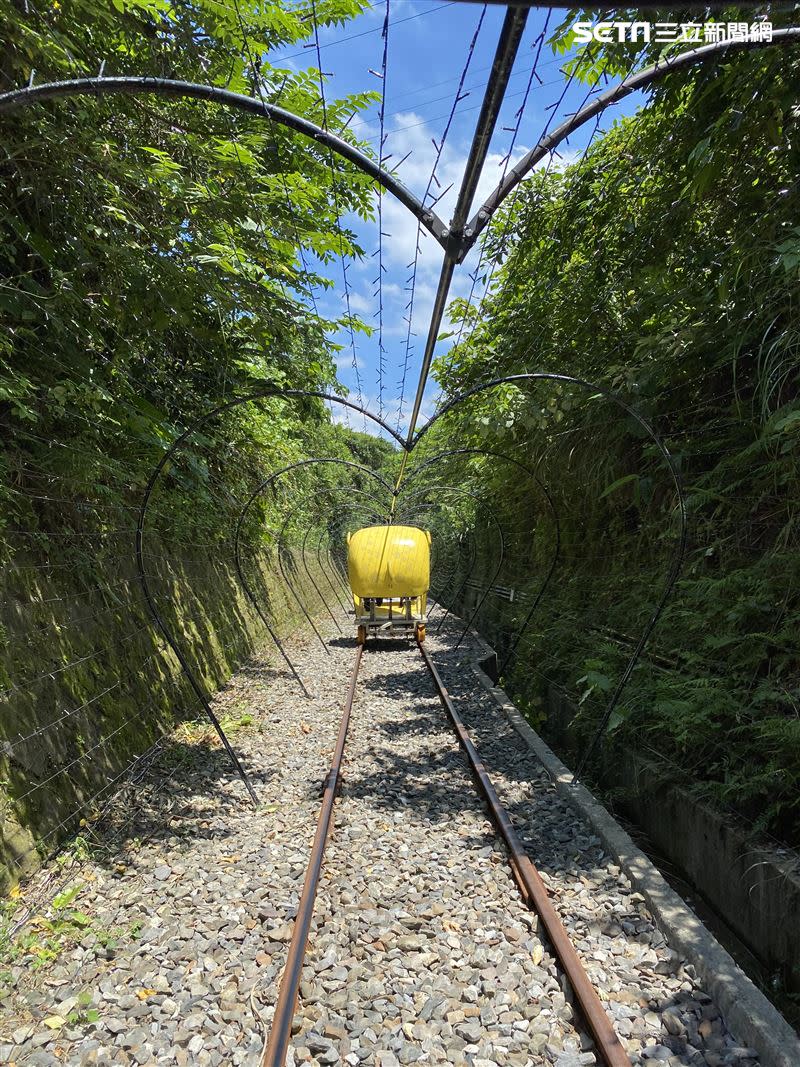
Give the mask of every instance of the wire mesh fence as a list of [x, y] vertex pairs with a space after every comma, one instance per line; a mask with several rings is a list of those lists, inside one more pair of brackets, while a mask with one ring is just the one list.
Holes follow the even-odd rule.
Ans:
[[[507, 15], [491, 65], [477, 66], [488, 17], [476, 8], [423, 183], [409, 190], [387, 148], [394, 18], [386, 4], [377, 38], [378, 136], [362, 115], [370, 101], [332, 95], [320, 31], [338, 18], [331, 4], [289, 15], [283, 45], [311, 37], [314, 71], [277, 73], [260, 54], [261, 15], [234, 5], [206, 33], [146, 33], [147, 21], [125, 30], [113, 73], [87, 40], [45, 48], [49, 26], [37, 10], [29, 28], [37, 71], [17, 37], [2, 58], [3, 190], [2, 246], [3, 472], [2, 862], [9, 883], [28, 874], [71, 833], [96, 825], [180, 720], [210, 713], [209, 696], [258, 647], [306, 690], [281, 637], [297, 621], [347, 634], [352, 604], [343, 568], [347, 532], [389, 521], [418, 526], [432, 534], [431, 627], [453, 612], [496, 644], [504, 681], [537, 722], [556, 692], [575, 707], [564, 735], [580, 772], [599, 773], [603, 754], [636, 744], [754, 824], [796, 843], [798, 810], [796, 514], [797, 30], [776, 31], [775, 41], [654, 54], [586, 48], [563, 58], [548, 50], [554, 19]], [[401, 288], [404, 314], [390, 322], [388, 203], [404, 202], [415, 237]], [[444, 221], [447, 161], [459, 117], [474, 105], [476, 124], [452, 231]], [[614, 103], [647, 90], [642, 109], [611, 126]], [[376, 324], [375, 403], [362, 359]], [[349, 405], [335, 372], [342, 358], [353, 373]], [[439, 281], [423, 269], [432, 245], [443, 260]], [[476, 190], [492, 147], [497, 171]], [[501, 123], [500, 82], [514, 110]]]

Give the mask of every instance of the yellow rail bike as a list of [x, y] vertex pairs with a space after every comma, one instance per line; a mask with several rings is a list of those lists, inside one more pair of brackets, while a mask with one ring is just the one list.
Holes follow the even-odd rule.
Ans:
[[354, 602], [359, 643], [364, 643], [368, 635], [378, 633], [408, 636], [416, 635], [421, 642], [425, 637], [427, 598], [430, 581], [430, 532], [411, 526], [388, 525], [365, 527], [348, 536], [348, 574]]

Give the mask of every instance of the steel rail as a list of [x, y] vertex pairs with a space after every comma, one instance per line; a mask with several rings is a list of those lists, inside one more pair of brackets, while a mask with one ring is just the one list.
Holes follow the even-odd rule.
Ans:
[[565, 929], [549, 897], [546, 887], [517, 834], [507, 810], [503, 806], [481, 759], [426, 648], [417, 640], [417, 645], [434, 682], [439, 698], [449, 717], [483, 794], [493, 820], [508, 847], [510, 865], [526, 901], [537, 913], [566, 976], [603, 1059], [608, 1067], [631, 1067], [631, 1061], [620, 1041]]
[[330, 769], [325, 779], [322, 802], [286, 962], [283, 973], [269, 1036], [261, 1061], [261, 1067], [284, 1067], [288, 1048], [306, 948], [327, 839], [332, 827], [333, 806], [339, 782], [344, 750], [363, 650], [363, 645], [357, 645], [354, 664]]

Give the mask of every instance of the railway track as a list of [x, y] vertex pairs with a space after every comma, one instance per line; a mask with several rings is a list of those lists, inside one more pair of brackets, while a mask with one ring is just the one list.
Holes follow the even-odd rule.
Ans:
[[[536, 858], [542, 881], [633, 1064], [755, 1067], [754, 1056], [730, 1035], [713, 1004], [662, 938], [619, 870], [553, 789], [542, 769], [471, 674], [469, 649], [455, 650], [456, 624], [427, 639], [464, 729], [474, 741], [519, 839], [510, 850], [502, 843], [429, 670], [414, 645], [390, 641], [366, 650], [355, 665], [352, 642], [328, 631], [330, 656], [309, 639], [291, 652], [316, 697], [304, 701], [291, 677], [255, 663], [241, 671], [215, 700], [218, 713], [230, 720], [245, 713], [255, 721], [236, 736], [263, 803], [255, 810], [220, 750], [201, 742], [193, 753], [179, 744], [180, 772], [166, 795], [143, 784], [136, 797], [137, 822], [129, 832], [142, 841], [115, 861], [91, 863], [77, 905], [115, 935], [115, 948], [91, 935], [66, 959], [34, 969], [19, 963], [19, 994], [6, 1006], [6, 1034], [0, 1025], [0, 1061], [18, 1064], [163, 1064], [253, 1067], [280, 1056], [276, 1027], [289, 1025], [287, 1064], [387, 1067], [416, 1062], [491, 1067], [570, 1067], [601, 1062], [598, 1045], [551, 946], [553, 941], [522, 893], [526, 851]], [[87, 991], [99, 1020], [74, 1021], [73, 1001]], [[280, 985], [300, 975], [300, 996], [275, 1002]], [[316, 898], [299, 890], [309, 875], [309, 846], [319, 881]], [[341, 716], [341, 693], [353, 693], [349, 721]], [[43, 1021], [67, 1018], [64, 1028], [51, 1031]]]
[[[508, 851], [508, 861], [524, 901], [538, 916], [568, 981], [582, 1016], [592, 1035], [600, 1062], [609, 1067], [631, 1067], [631, 1061], [620, 1041], [552, 903], [545, 885], [524, 847], [458, 712], [425, 644], [417, 641], [416, 646], [429, 673], [438, 696], [449, 717], [495, 826]], [[284, 972], [282, 977], [274, 1014], [262, 1061], [262, 1067], [284, 1067], [291, 1039], [293, 1019], [302, 975], [303, 959], [308, 938], [327, 839], [332, 829], [334, 803], [341, 776], [348, 730], [351, 718], [364, 645], [358, 644], [331, 765], [323, 786], [321, 807]]]

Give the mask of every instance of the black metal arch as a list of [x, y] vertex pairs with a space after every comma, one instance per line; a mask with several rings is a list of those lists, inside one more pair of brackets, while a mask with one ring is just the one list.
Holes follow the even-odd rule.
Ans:
[[203, 100], [221, 104], [261, 117], [293, 130], [324, 146], [355, 165], [395, 196], [444, 248], [449, 229], [435, 211], [425, 207], [420, 200], [397, 179], [355, 146], [292, 112], [252, 97], [219, 87], [177, 80], [136, 76], [99, 76], [29, 86], [0, 95], [0, 114], [38, 102], [74, 96], [110, 94], [135, 95], [152, 95]]
[[479, 600], [469, 619], [466, 623], [459, 637], [455, 647], [458, 648], [469, 630], [480, 611], [497, 579], [504, 563], [505, 555], [505, 540], [502, 527], [494, 514], [483, 499], [474, 492], [462, 488], [439, 483], [435, 483], [421, 487], [412, 494], [421, 496], [433, 492], [449, 492], [472, 499], [480, 507], [485, 510], [490, 520], [496, 528], [499, 540], [499, 546], [498, 563], [490, 581]]
[[[262, 495], [281, 477], [297, 469], [323, 464], [344, 466], [372, 476], [391, 494], [391, 485], [373, 469], [357, 463], [336, 457], [318, 457], [293, 462], [272, 473], [259, 484], [242, 507], [239, 514], [234, 534], [234, 556], [237, 573], [247, 596], [253, 604], [260, 618], [265, 621], [252, 588], [246, 579], [241, 565], [240, 542], [241, 529], [249, 509], [258, 497]], [[280, 557], [280, 545], [287, 525], [297, 508], [295, 506], [285, 518], [280, 530], [278, 538], [279, 567], [300, 608], [326, 652], [329, 651], [304, 605], [286, 576]], [[303, 690], [308, 694], [304, 685]]]
[[[561, 0], [554, 2], [549, 2], [549, 0], [455, 0], [455, 2], [476, 4], [481, 3], [496, 7], [550, 8], [570, 10], [575, 8], [575, 4]], [[647, 8], [664, 8], [663, 0], [638, 0], [636, 7]], [[607, 5], [588, 4], [583, 5], [583, 9], [605, 12], [609, 10]], [[712, 0], [710, 2], [703, 4], [703, 8], [714, 9], [724, 7], [722, 0]], [[748, 4], [742, 6], [757, 6], [752, 1]]]
[[[347, 603], [342, 603], [338, 593], [326, 570], [322, 567], [321, 552], [323, 541], [322, 536], [317, 542], [317, 559], [322, 573], [324, 574], [334, 596], [339, 602], [343, 610], [347, 612]], [[377, 511], [370, 508], [368, 504], [359, 502], [358, 504], [352, 503], [346, 513], [352, 516], [361, 510], [369, 516], [371, 521], [377, 522], [381, 517]], [[340, 486], [321, 490], [319, 495], [332, 496], [338, 493], [347, 492], [351, 494], [356, 493], [360, 496], [370, 496], [365, 490], [358, 490], [350, 486]], [[330, 553], [331, 535], [330, 525], [326, 531], [328, 537], [325, 543], [329, 562], [332, 573], [336, 573]], [[301, 551], [305, 565], [305, 549], [310, 533], [321, 527], [310, 525], [304, 536]], [[344, 512], [345, 508], [343, 504], [340, 509], [333, 512], [338, 517], [339, 511]], [[333, 506], [338, 507], [335, 500]], [[306, 565], [306, 572], [310, 574]]]
[[[432, 208], [427, 208], [401, 181], [348, 141], [277, 105], [221, 87], [173, 79], [127, 75], [86, 77], [28, 86], [0, 94], [0, 114], [42, 101], [88, 95], [147, 95], [202, 100], [223, 105], [272, 121], [319, 143], [355, 165], [398, 199], [436, 239], [454, 264], [462, 262], [501, 203], [544, 156], [580, 126], [626, 96], [649, 85], [669, 73], [704, 62], [708, 58], [731, 51], [752, 50], [800, 41], [800, 27], [775, 30], [770, 41], [730, 40], [712, 43], [668, 58], [623, 80], [602, 94], [538, 142], [506, 175], [468, 222], [465, 217], [477, 184], [513, 62], [528, 12], [516, 13], [510, 10], [498, 46], [498, 57], [488, 86], [452, 223], [449, 227]], [[520, 3], [509, 7], [527, 8], [538, 4]]]
[[[284, 565], [282, 551], [285, 533], [292, 519], [299, 509], [304, 505], [305, 501], [300, 500], [286, 515], [278, 533], [277, 542], [277, 555], [278, 567], [285, 582], [307, 622], [309, 626], [317, 638], [326, 655], [330, 655], [330, 651], [324, 639], [306, 606], [304, 601], [291, 581]], [[338, 627], [338, 623], [331, 613], [326, 601], [322, 598], [327, 610]], [[321, 596], [320, 591], [313, 579], [311, 579], [319, 596]], [[306, 573], [311, 577], [307, 567], [303, 558]], [[304, 550], [305, 541], [304, 537], [301, 556]], [[244, 584], [244, 576], [240, 576]]]
[[[287, 665], [291, 673], [307, 698], [311, 698], [308, 690], [283, 645], [279, 636], [267, 619], [243, 574], [239, 549], [239, 526], [237, 524], [234, 557], [237, 574], [247, 596]], [[305, 608], [290, 583], [284, 569], [280, 555], [280, 545], [286, 525], [299, 506], [291, 510], [280, 530], [276, 544], [278, 549], [278, 564], [282, 576], [296, 598], [301, 609], [316, 633], [316, 629]], [[309, 572], [304, 557], [306, 538], [304, 538], [302, 549], [304, 567], [327, 609], [330, 610], [325, 600]], [[322, 494], [329, 494], [336, 491], [340, 491], [345, 487], [330, 487], [318, 491]], [[358, 492], [352, 487], [346, 487], [349, 492]], [[244, 507], [249, 508], [251, 500]], [[310, 525], [306, 535], [312, 530]]]
[[[473, 542], [470, 537], [471, 559], [464, 578], [453, 598], [454, 602], [458, 600], [477, 560], [477, 553]], [[412, 504], [407, 515], [409, 519], [413, 516], [417, 518], [425, 511], [434, 511], [440, 504], [436, 501], [430, 501], [417, 506]], [[438, 623], [436, 631], [438, 634], [446, 618], [450, 613], [449, 606], [445, 609], [437, 592], [435, 604], [442, 607], [443, 614]], [[395, 523], [405, 521], [406, 516], [401, 505], [392, 516], [391, 521]], [[433, 607], [428, 615], [428, 624], [432, 622]], [[471, 530], [460, 533], [459, 542], [463, 540], [465, 532], [472, 534]], [[432, 549], [438, 547], [435, 538], [432, 543]], [[434, 568], [432, 555], [431, 560], [431, 574]], [[411, 500], [418, 494], [411, 494]]]
[[728, 40], [710, 44], [669, 57], [629, 77], [602, 93], [540, 140], [515, 166], [509, 169], [503, 179], [488, 197], [468, 223], [464, 232], [466, 239], [457, 259], [461, 263], [493, 215], [506, 198], [547, 154], [588, 121], [637, 90], [645, 88], [670, 73], [699, 64], [712, 57], [730, 51], [752, 50], [800, 42], [800, 28], [786, 28], [773, 31], [772, 41]]
[[[601, 95], [543, 139], [509, 172], [473, 218], [466, 220], [477, 185], [476, 170], [482, 167], [490, 137], [495, 127], [499, 112], [496, 93], [491, 99], [488, 87], [468, 158], [442, 264], [425, 344], [417, 388], [410, 418], [407, 438], [409, 445], [413, 440], [434, 353], [449, 295], [455, 266], [462, 263], [502, 201], [544, 155], [585, 122], [622, 98], [670, 73], [727, 52], [795, 43], [800, 40], [800, 27], [774, 31], [772, 42], [723, 41], [685, 52], [632, 76]], [[504, 89], [518, 50], [522, 27], [527, 17], [527, 6], [508, 7], [493, 66], [489, 87]]]
[[[405, 515], [401, 507], [391, 518], [392, 522], [404, 521], [413, 518], [419, 523], [423, 512], [431, 512], [440, 506], [438, 501], [430, 501], [414, 507]], [[443, 607], [437, 593], [437, 599], [428, 614], [428, 625], [432, 622], [433, 612], [436, 606]], [[467, 573], [468, 578], [476, 558], [476, 553], [472, 544], [472, 556]], [[447, 608], [438, 623], [436, 631], [438, 633], [449, 611]], [[436, 551], [438, 547], [437, 539], [433, 539], [431, 550]], [[463, 581], [454, 599], [457, 599], [465, 583]], [[431, 560], [431, 570], [434, 571], [433, 554]], [[463, 540], [460, 535], [459, 541]]]
[[144, 533], [150, 501], [156, 485], [166, 466], [196, 431], [217, 415], [246, 403], [270, 397], [300, 400], [314, 398], [339, 404], [365, 416], [382, 428], [405, 449], [405, 444], [399, 434], [381, 419], [360, 405], [338, 396], [315, 390], [282, 389], [272, 385], [267, 386], [217, 406], [197, 419], [181, 433], [164, 453], [151, 472], [140, 503], [135, 536], [135, 550], [137, 575], [147, 608], [158, 629], [175, 655], [207, 717], [217, 733], [233, 765], [245, 784], [253, 802], [257, 804], [257, 797], [248, 776], [231, 745], [203, 687], [191, 667], [178, 642], [158, 609], [149, 584], [145, 566]]
[[[454, 597], [457, 600], [471, 574], [477, 559], [477, 553], [474, 542], [474, 538], [470, 537], [469, 542], [471, 551], [466, 573]], [[433, 511], [441, 506], [441, 501], [429, 501], [418, 505], [413, 505], [413, 510], [410, 510], [407, 517], [419, 519], [424, 511]], [[428, 624], [432, 624], [433, 614], [436, 606], [443, 608], [443, 613], [437, 624], [436, 633], [440, 632], [441, 628], [449, 613], [449, 608], [444, 610], [439, 592], [437, 590], [433, 606], [428, 613]], [[434, 538], [432, 544], [432, 550], [437, 551], [439, 544], [438, 539]], [[441, 485], [437, 488], [443, 492], [456, 487]], [[424, 488], [411, 495], [411, 497], [424, 494]], [[404, 517], [402, 510], [394, 516], [393, 522], [397, 520], [398, 515]], [[460, 552], [462, 550], [464, 538], [459, 537]], [[435, 571], [433, 554], [431, 560], [431, 572]], [[476, 497], [479, 506], [483, 505], [482, 501]], [[447, 583], [448, 578], [444, 577], [443, 584]], [[429, 593], [433, 592], [432, 584]], [[474, 531], [468, 531], [471, 535]]]
[[[319, 538], [316, 545], [317, 560], [335, 598], [344, 612], [348, 613], [349, 589], [343, 575], [334, 562], [331, 550], [331, 528], [318, 524], [309, 526], [303, 539], [301, 550], [306, 573], [311, 577], [305, 562], [305, 550], [310, 533], [323, 529], [327, 535], [327, 539]], [[349, 506], [343, 505], [332, 513], [337, 516], [337, 523], [341, 515], [357, 517], [360, 522], [362, 514], [368, 523], [379, 523], [387, 518], [366, 502], [351, 502]], [[321, 553], [324, 542], [331, 574], [336, 577], [345, 596], [344, 602], [322, 563]], [[358, 491], [348, 486], [339, 486], [321, 490], [320, 493], [329, 496], [335, 493], [358, 492], [364, 496], [368, 496], [365, 490]], [[312, 578], [312, 582], [320, 594], [321, 600], [325, 600]]]
[[[306, 548], [309, 536], [316, 527], [310, 524], [306, 530], [302, 540], [300, 553], [304, 569], [316, 592], [338, 631], [342, 633], [340, 624], [330, 607], [322, 591], [310, 571], [306, 561]], [[367, 495], [364, 491], [360, 491], [351, 486], [337, 486], [317, 490], [317, 495], [327, 497], [346, 492], [350, 494]], [[368, 510], [366, 504], [358, 503], [358, 510], [362, 509], [372, 517], [373, 521], [379, 518], [377, 510]], [[335, 596], [337, 595], [329, 577], [325, 574], [327, 582]], [[351, 505], [350, 514], [354, 514], [357, 510], [355, 506]], [[280, 561], [280, 549], [278, 555]], [[321, 573], [325, 573], [323, 568]]]
[[471, 219], [467, 219], [524, 30], [530, 3], [508, 6], [450, 225], [449, 226], [391, 174], [353, 145], [293, 113], [259, 99], [219, 87], [178, 80], [133, 76], [93, 77], [35, 85], [0, 94], [0, 114], [44, 100], [91, 94], [146, 94], [211, 101], [253, 114], [294, 130], [345, 158], [394, 195], [435, 238], [445, 252], [431, 315], [407, 437], [407, 446], [413, 440], [435, 347], [450, 290], [455, 266], [463, 261], [498, 207], [541, 158], [581, 125], [627, 95], [650, 84], [668, 74], [732, 51], [749, 50], [794, 43], [800, 40], [800, 27], [775, 30], [770, 41], [721, 41], [684, 52], [633, 75], [606, 91], [544, 138], [508, 173]]
[[538, 476], [526, 465], [512, 457], [490, 450], [471, 448], [459, 448], [441, 451], [414, 469], [406, 476], [406, 482], [413, 480], [422, 471], [441, 460], [453, 455], [479, 455], [491, 457], [512, 464], [529, 476], [543, 494], [551, 513], [555, 530], [555, 542], [553, 554], [545, 577], [522, 624], [518, 629], [499, 667], [500, 675], [504, 671], [522, 638], [542, 600], [555, 571], [560, 554], [561, 534], [559, 515], [548, 489]]
[[[600, 724], [602, 731], [673, 588], [681, 566], [686, 540], [686, 509], [679, 477], [667, 449], [644, 419], [607, 390], [568, 376], [547, 374], [516, 375], [479, 386], [451, 401], [418, 431], [416, 427], [455, 267], [462, 261], [501, 202], [538, 161], [572, 131], [630, 93], [674, 71], [732, 51], [800, 41], [800, 27], [775, 31], [772, 42], [721, 42], [685, 52], [626, 79], [597, 98], [545, 138], [511, 171], [471, 220], [467, 219], [525, 26], [528, 11], [523, 7], [508, 7], [499, 38], [492, 69], [471, 144], [450, 228], [374, 160], [346, 141], [279, 107], [223, 88], [176, 80], [132, 76], [83, 78], [23, 88], [0, 95], [0, 114], [45, 100], [92, 94], [145, 94], [202, 100], [221, 104], [276, 122], [330, 149], [366, 173], [404, 204], [445, 250], [406, 438], [361, 406], [321, 391], [267, 388], [218, 406], [195, 422], [172, 444], [151, 473], [141, 504], [136, 533], [137, 570], [148, 609], [175, 654], [252, 795], [251, 786], [205, 696], [157, 608], [149, 588], [143, 562], [143, 533], [150, 496], [167, 462], [195, 431], [215, 414], [263, 396], [315, 397], [345, 406], [369, 418], [399, 444], [405, 453], [395, 490], [396, 497], [410, 451], [439, 418], [469, 396], [504, 382], [543, 379], [571, 382], [595, 390], [622, 407], [651, 436], [666, 461], [676, 485], [681, 513], [681, 535], [662, 597], [633, 654]], [[599, 738], [599, 732], [577, 769], [579, 773]]]
[[667, 573], [663, 589], [652, 615], [645, 626], [615, 689], [610, 698], [596, 730], [574, 773], [573, 782], [577, 780], [596, 747], [627, 683], [660, 617], [677, 581], [683, 562], [687, 543], [688, 517], [682, 482], [679, 472], [666, 445], [647, 420], [632, 407], [606, 387], [573, 376], [548, 372], [532, 372], [503, 377], [478, 385], [455, 397], [434, 414], [413, 438], [412, 449], [419, 441], [442, 417], [456, 408], [470, 397], [505, 384], [528, 383], [538, 381], [551, 381], [577, 385], [614, 403], [638, 424], [655, 444], [667, 467], [677, 495], [680, 524], [679, 534]]

